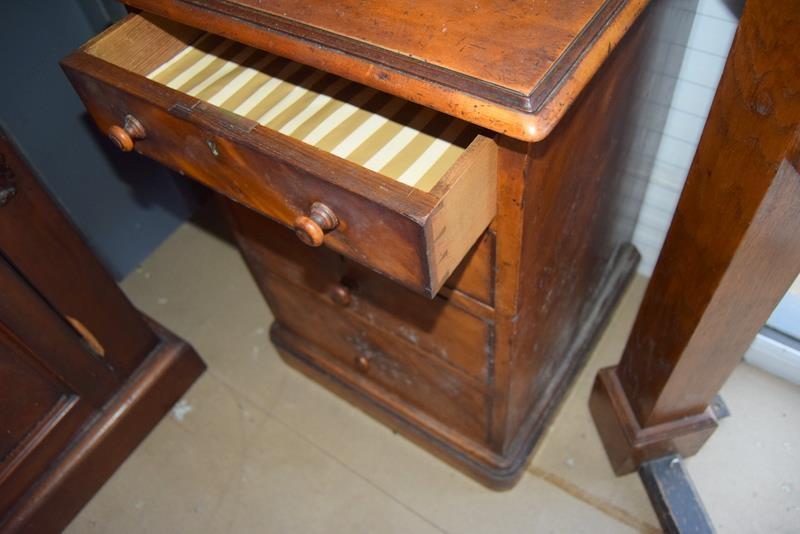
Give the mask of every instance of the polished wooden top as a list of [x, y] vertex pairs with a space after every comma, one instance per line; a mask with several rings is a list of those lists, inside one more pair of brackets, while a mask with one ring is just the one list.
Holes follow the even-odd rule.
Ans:
[[380, 49], [442, 67], [456, 75], [470, 77], [482, 82], [479, 92], [499, 100], [504, 95], [529, 96], [566, 49], [601, 9], [610, 10], [621, 1], [585, 0], [580, 2], [544, 1], [511, 2], [503, 0], [397, 0], [390, 2], [379, 0], [344, 0], [315, 2], [306, 0], [276, 0], [266, 3], [259, 0], [236, 0], [230, 3], [240, 4], [255, 11], [281, 17], [343, 37], [368, 43]]
[[648, 0], [425, 0], [395, 0], [390, 2], [370, 0], [124, 0], [131, 5], [262, 48], [383, 90], [521, 139], [537, 141], [546, 135], [645, 6]]

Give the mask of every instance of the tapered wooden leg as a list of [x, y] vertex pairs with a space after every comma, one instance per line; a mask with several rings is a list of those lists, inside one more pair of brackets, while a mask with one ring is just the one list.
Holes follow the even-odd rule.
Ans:
[[710, 115], [662, 251], [621, 361], [617, 366], [599, 371], [589, 405], [612, 465], [618, 474], [630, 473], [644, 462], [674, 452], [686, 457], [696, 453], [718, 424], [711, 402], [800, 270], [800, 47], [796, 29], [800, 23], [800, 4], [796, 1], [748, 0]]

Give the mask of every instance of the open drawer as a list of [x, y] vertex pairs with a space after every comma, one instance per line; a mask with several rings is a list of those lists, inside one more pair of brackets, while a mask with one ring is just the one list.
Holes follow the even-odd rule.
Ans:
[[307, 245], [330, 248], [432, 298], [494, 217], [496, 206], [496, 144], [473, 125], [309, 67], [151, 15], [131, 15], [63, 60], [62, 65], [98, 126], [123, 150], [136, 150], [291, 228]]

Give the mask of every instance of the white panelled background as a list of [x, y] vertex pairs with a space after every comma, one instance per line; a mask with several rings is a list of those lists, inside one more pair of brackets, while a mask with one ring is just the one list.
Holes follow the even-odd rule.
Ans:
[[[670, 56], [683, 58], [669, 112], [658, 149], [634, 236], [634, 243], [643, 256], [638, 271], [645, 276], [650, 276], [661, 248], [701, 134], [737, 25], [743, 0], [699, 0], [690, 36], [685, 51], [671, 49]], [[671, 45], [679, 49], [684, 47]]]

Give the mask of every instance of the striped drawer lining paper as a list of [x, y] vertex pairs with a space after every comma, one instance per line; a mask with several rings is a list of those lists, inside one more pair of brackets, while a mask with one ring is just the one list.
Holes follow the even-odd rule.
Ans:
[[481, 130], [476, 126], [319, 70], [210, 34], [206, 34], [147, 75], [150, 79], [229, 111], [256, 121], [260, 124], [420, 190], [430, 191]]

